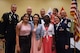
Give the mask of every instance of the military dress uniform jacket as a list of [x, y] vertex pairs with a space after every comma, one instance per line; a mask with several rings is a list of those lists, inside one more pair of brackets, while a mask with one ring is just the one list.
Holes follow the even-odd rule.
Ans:
[[4, 29], [3, 30], [4, 32], [2, 33], [6, 36], [4, 36], [6, 40], [10, 39], [8, 40], [14, 40], [16, 36], [16, 34], [15, 29], [18, 22], [18, 15], [17, 14], [13, 14], [10, 12], [8, 13], [4, 13], [2, 17], [3, 21], [3, 25]]
[[65, 29], [67, 28], [66, 24], [62, 23], [58, 23], [57, 27], [55, 24], [55, 35], [56, 43], [56, 47], [57, 53], [65, 53], [65, 45], [69, 45], [69, 35], [70, 35], [68, 31]]
[[55, 26], [55, 31], [56, 29], [55, 33], [57, 41], [58, 39], [57, 38], [65, 39], [62, 41], [66, 41], [63, 43], [68, 44], [69, 43], [68, 38], [69, 40], [69, 35], [67, 30], [65, 29], [67, 28], [66, 24], [62, 23], [60, 23], [59, 26]]
[[71, 20], [67, 18], [63, 18], [62, 17], [61, 22], [66, 24], [67, 25], [67, 29], [66, 27], [67, 31], [71, 32], [70, 31], [71, 25]]

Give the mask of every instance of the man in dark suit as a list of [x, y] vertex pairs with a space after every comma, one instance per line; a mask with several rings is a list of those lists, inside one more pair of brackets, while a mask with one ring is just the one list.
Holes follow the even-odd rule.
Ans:
[[29, 16], [29, 21], [33, 21], [33, 16], [31, 15], [32, 13], [32, 8], [30, 7], [28, 7], [26, 11]]
[[4, 13], [2, 17], [3, 21], [3, 28], [4, 26], [3, 31], [5, 32], [3, 32], [5, 40], [5, 53], [15, 53], [15, 45], [16, 41], [15, 43], [16, 37], [16, 33], [15, 29], [18, 22], [18, 15], [16, 14], [15, 13], [17, 9], [17, 8], [16, 4], [12, 4], [11, 7], [11, 12], [5, 13]]
[[67, 30], [66, 29], [67, 27], [65, 26], [67, 25], [59, 21], [61, 20], [58, 16], [54, 18], [54, 20], [55, 26], [54, 24], [55, 28], [55, 35], [56, 45], [56, 49], [57, 53], [69, 53], [67, 51], [69, 48], [69, 34]]
[[44, 19], [43, 21], [45, 14], [46, 13], [44, 8], [43, 7], [40, 11], [40, 24], [44, 24]]
[[51, 13], [55, 16], [59, 16], [58, 15], [59, 10], [57, 8], [53, 8], [53, 12]]
[[[33, 21], [32, 10], [32, 8], [30, 7], [28, 7], [25, 14], [28, 14], [29, 16], [29, 21]], [[21, 21], [23, 18], [24, 17], [21, 17]]]

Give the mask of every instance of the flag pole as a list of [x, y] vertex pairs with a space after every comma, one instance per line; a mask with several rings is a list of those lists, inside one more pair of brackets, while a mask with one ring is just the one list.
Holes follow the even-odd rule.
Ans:
[[76, 10], [76, 15], [74, 15], [74, 20], [77, 22], [74, 22], [74, 49], [74, 53], [76, 53], [76, 43], [75, 42], [78, 41], [78, 37], [76, 32], [77, 30], [76, 25], [77, 27], [78, 22], [77, 24], [78, 18], [78, 10]]
[[[75, 48], [76, 44], [74, 39], [74, 53], [76, 53], [76, 46]], [[74, 38], [75, 40], [75, 35]]]
[[[75, 34], [75, 19], [74, 22], [74, 33], [73, 33], [74, 37], [73, 35], [74, 43], [74, 53], [76, 53], [75, 44], [75, 35], [74, 34]], [[74, 17], [74, 16], [73, 15], [73, 17]]]
[[76, 15], [72, 16], [74, 17], [74, 53], [76, 53], [76, 42], [75, 44], [76, 38], [76, 20], [77, 16], [77, 12], [76, 10]]

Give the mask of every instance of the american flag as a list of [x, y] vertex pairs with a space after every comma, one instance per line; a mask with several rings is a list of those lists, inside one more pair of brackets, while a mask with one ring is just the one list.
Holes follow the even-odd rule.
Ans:
[[77, 0], [72, 0], [71, 5], [70, 14], [73, 16], [77, 15]]
[[78, 18], [79, 18], [78, 14], [78, 10], [77, 6], [78, 8], [77, 4], [77, 0], [72, 0], [71, 5], [70, 13], [74, 18], [74, 35], [75, 35], [74, 39], [75, 41], [79, 41], [80, 37], [79, 38], [80, 34], [80, 32], [79, 34], [80, 30], [77, 28], [79, 28], [79, 24], [78, 20], [79, 22]]

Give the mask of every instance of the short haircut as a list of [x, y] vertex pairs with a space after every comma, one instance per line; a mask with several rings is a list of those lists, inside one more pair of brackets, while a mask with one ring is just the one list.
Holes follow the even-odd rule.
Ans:
[[53, 8], [53, 10], [56, 10], [54, 11], [59, 12], [57, 8]]

